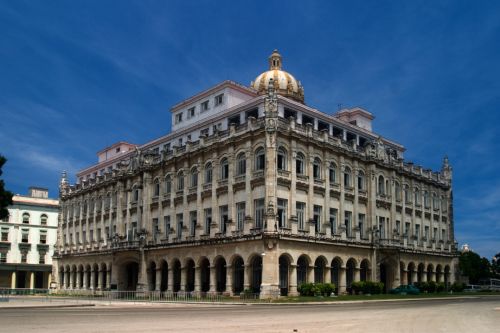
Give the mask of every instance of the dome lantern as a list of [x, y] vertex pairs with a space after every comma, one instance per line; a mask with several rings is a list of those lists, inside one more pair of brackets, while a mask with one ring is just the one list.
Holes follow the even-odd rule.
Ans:
[[282, 69], [282, 57], [276, 48], [268, 58], [269, 62], [269, 70], [259, 75], [250, 85], [253, 88], [261, 95], [266, 94], [268, 90], [269, 84], [273, 84], [277, 94], [290, 98], [301, 103], [304, 103], [304, 90], [300, 82], [294, 78], [291, 74], [283, 70]]

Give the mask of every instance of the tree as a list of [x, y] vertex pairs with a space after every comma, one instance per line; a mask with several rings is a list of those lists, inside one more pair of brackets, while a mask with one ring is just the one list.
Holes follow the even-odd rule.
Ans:
[[492, 262], [492, 270], [495, 275], [496, 278], [500, 278], [500, 252], [493, 257]]
[[462, 252], [459, 259], [459, 267], [462, 274], [469, 277], [469, 282], [472, 284], [479, 284], [482, 279], [486, 279], [491, 277], [491, 267], [489, 262], [487, 258], [482, 258], [477, 254], [471, 251], [466, 252]]
[[[4, 186], [4, 182], [1, 178], [0, 181], [0, 219], [2, 220], [6, 219], [9, 215], [9, 213], [7, 207], [12, 204], [12, 199], [13, 193], [10, 193], [12, 192], [6, 190]], [[2, 168], [5, 163], [7, 160], [4, 156], [0, 155], [0, 177], [2, 174]]]

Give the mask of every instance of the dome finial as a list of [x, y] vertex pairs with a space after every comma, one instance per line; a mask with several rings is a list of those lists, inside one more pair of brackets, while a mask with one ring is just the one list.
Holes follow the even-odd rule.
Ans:
[[281, 70], [282, 64], [282, 58], [277, 49], [275, 49], [269, 58], [270, 70]]

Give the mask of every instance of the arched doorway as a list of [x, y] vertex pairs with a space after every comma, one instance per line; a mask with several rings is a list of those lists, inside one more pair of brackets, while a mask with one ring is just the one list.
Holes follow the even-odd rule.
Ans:
[[154, 291], [155, 290], [156, 282], [156, 263], [153, 261], [152, 261], [149, 266], [148, 270], [148, 274], [149, 288], [148, 288], [150, 291]]
[[281, 296], [286, 296], [288, 295], [289, 285], [289, 270], [290, 262], [289, 258], [285, 255], [281, 255], [279, 258], [279, 278], [280, 292]]
[[417, 282], [419, 283], [423, 282], [424, 272], [424, 265], [425, 264], [421, 263], [418, 265], [417, 274]]
[[297, 284], [298, 288], [301, 284], [307, 283], [307, 271], [309, 264], [309, 263], [308, 259], [304, 256], [300, 256], [298, 260], [297, 261]]
[[89, 289], [91, 288], [91, 269], [90, 265], [87, 265], [85, 269], [85, 270], [86, 288]]
[[433, 281], [434, 281], [433, 277], [434, 267], [432, 264], [429, 264], [427, 267], [427, 280], [428, 282]]
[[317, 283], [324, 283], [325, 268], [326, 264], [326, 260], [322, 257], [318, 257], [315, 261], [314, 268], [314, 282]]
[[446, 288], [447, 291], [450, 283], [450, 267], [447, 265], [444, 270], [444, 281]]
[[370, 280], [370, 264], [368, 260], [366, 259], [365, 259], [361, 262], [360, 267], [360, 281], [366, 281]]
[[252, 278], [251, 285], [251, 289], [252, 289], [254, 293], [260, 293], [260, 288], [262, 281], [262, 259], [260, 256], [256, 256], [252, 259], [251, 264]]
[[194, 291], [195, 277], [195, 264], [193, 260], [189, 259], [186, 264], [186, 282], [185, 291], [190, 292]]
[[84, 273], [84, 269], [83, 265], [80, 265], [78, 269], [79, 279], [79, 284], [78, 288], [81, 289], [83, 289], [85, 275]]
[[61, 266], [59, 268], [59, 284], [60, 288], [65, 288], [66, 286], [64, 284], [64, 279], [65, 275], [64, 268], [65, 267]]
[[124, 278], [125, 286], [125, 290], [130, 291], [135, 291], [137, 287], [139, 268], [139, 264], [136, 262], [130, 262], [125, 265], [125, 280]]
[[244, 262], [242, 258], [238, 256], [234, 259], [233, 264], [233, 290], [235, 294], [241, 293], [244, 289]]
[[162, 260], [161, 265], [161, 278], [160, 291], [166, 291], [168, 288], [168, 263], [164, 260]]
[[102, 289], [105, 290], [107, 287], [107, 282], [108, 284], [107, 277], [107, 265], [104, 263], [102, 263], [101, 266], [102, 285]]
[[436, 266], [436, 282], [442, 282], [442, 267], [440, 264]]
[[340, 279], [340, 271], [342, 266], [342, 262], [340, 258], [337, 257], [332, 260], [331, 267], [331, 280], [332, 282], [335, 286], [335, 293], [338, 294]]
[[348, 291], [350, 291], [352, 283], [354, 280], [356, 265], [356, 261], [352, 258], [348, 260], [346, 264], [346, 286]]
[[407, 277], [408, 285], [414, 284], [416, 281], [414, 280], [415, 272], [415, 265], [412, 261], [408, 266]]
[[208, 259], [207, 258], [203, 258], [200, 263], [200, 279], [201, 291], [204, 292], [208, 292], [210, 289], [210, 264]]
[[93, 289], [96, 290], [98, 289], [99, 285], [99, 266], [96, 264], [94, 264], [93, 267], [93, 274], [94, 280]]
[[180, 261], [176, 259], [177, 260], [174, 260], [172, 265], [173, 283], [173, 292], [177, 292], [180, 291], [181, 287], [181, 266]]
[[224, 258], [222, 257], [218, 257], [215, 262], [216, 276], [216, 291], [219, 292], [224, 292], [226, 289], [226, 272], [227, 274], [226, 267], [226, 262]]

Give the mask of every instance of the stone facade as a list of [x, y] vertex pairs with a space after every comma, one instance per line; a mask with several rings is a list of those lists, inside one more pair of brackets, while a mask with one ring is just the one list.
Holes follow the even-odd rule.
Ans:
[[[403, 284], [429, 280], [454, 282], [457, 263], [453, 229], [451, 169], [446, 158], [439, 173], [403, 161], [403, 146], [371, 132], [372, 115], [363, 109], [344, 109], [333, 117], [302, 104], [303, 99], [289, 98], [271, 76], [265, 90], [255, 90], [227, 81], [172, 108], [173, 123], [177, 122], [177, 129], [170, 134], [88, 168], [78, 174], [79, 183], [70, 186], [64, 176], [61, 182], [61, 210], [57, 259], [54, 265], [60, 288], [81, 289], [155, 290], [177, 292], [222, 292], [233, 295], [249, 288], [263, 297], [295, 294], [301, 282], [334, 282], [340, 293], [346, 292], [354, 280], [375, 280], [384, 282], [387, 289]], [[224, 103], [236, 91], [239, 102], [224, 107]], [[203, 114], [214, 97], [213, 115]], [[189, 126], [181, 127], [186, 113], [191, 117]], [[275, 51], [272, 60], [278, 57], [281, 71], [281, 56]], [[287, 86], [303, 88], [299, 82]]]

